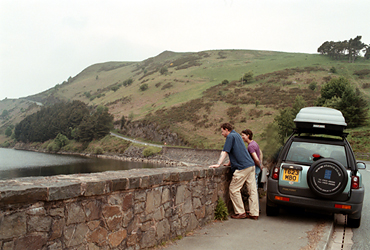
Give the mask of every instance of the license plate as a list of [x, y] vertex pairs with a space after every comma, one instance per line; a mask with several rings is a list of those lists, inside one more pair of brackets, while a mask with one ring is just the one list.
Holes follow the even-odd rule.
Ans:
[[298, 182], [300, 173], [300, 171], [295, 169], [282, 169], [284, 170], [283, 175], [283, 180], [288, 181]]

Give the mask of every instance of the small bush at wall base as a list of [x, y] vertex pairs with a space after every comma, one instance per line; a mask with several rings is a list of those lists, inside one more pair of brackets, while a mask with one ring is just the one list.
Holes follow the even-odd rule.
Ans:
[[215, 209], [215, 219], [218, 220], [227, 220], [229, 215], [228, 210], [225, 203], [222, 199], [223, 198], [219, 197], [216, 208]]
[[103, 154], [104, 152], [104, 150], [100, 147], [99, 146], [94, 149], [94, 154], [98, 154], [96, 155], [100, 154]]
[[148, 147], [144, 149], [142, 153], [144, 157], [147, 157], [160, 153], [161, 149], [162, 148], [156, 147]]

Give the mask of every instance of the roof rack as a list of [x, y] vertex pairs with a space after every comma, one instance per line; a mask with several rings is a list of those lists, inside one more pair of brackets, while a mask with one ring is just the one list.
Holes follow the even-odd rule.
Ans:
[[347, 137], [349, 133], [341, 131], [328, 130], [316, 129], [297, 129], [297, 128], [293, 130], [293, 133], [297, 134], [301, 134], [305, 133], [310, 134], [321, 134], [330, 135], [339, 136], [343, 138], [347, 138]]
[[348, 134], [343, 132], [344, 129], [347, 125], [343, 116], [341, 112], [335, 109], [323, 107], [307, 107], [301, 109], [294, 120], [296, 127], [296, 133], [324, 134], [331, 135], [341, 136], [342, 138], [346, 138]]

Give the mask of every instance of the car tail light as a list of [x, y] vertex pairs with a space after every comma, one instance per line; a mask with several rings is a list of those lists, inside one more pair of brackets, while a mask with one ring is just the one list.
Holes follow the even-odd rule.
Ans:
[[352, 207], [349, 205], [335, 204], [335, 208], [344, 209], [350, 210]]
[[352, 176], [351, 181], [351, 188], [354, 189], [359, 189], [359, 177], [357, 176]]
[[274, 167], [272, 174], [272, 179], [278, 180], [279, 178], [279, 167]]
[[289, 202], [290, 200], [290, 198], [286, 197], [279, 196], [275, 196], [275, 200], [285, 201]]

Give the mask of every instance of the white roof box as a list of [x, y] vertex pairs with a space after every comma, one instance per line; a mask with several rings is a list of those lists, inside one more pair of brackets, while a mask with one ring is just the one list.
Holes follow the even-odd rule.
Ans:
[[347, 125], [344, 118], [342, 114], [339, 110], [334, 109], [325, 107], [307, 107], [301, 109], [294, 120], [295, 123], [298, 130], [301, 130], [302, 132], [321, 133], [326, 133], [331, 134], [334, 132], [335, 134], [343, 132], [344, 129]]

